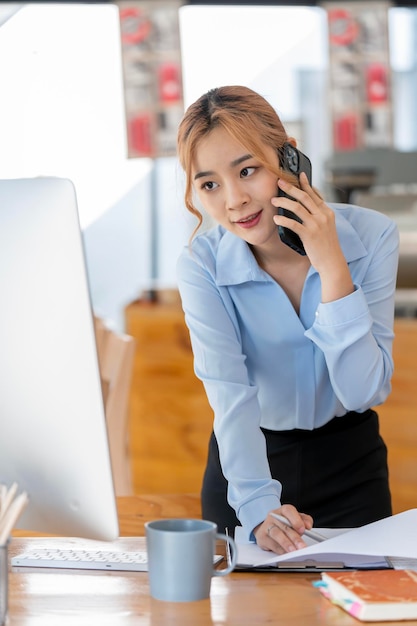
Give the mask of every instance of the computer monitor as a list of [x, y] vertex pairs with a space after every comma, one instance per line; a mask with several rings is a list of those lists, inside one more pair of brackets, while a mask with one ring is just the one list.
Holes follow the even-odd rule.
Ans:
[[75, 536], [101, 540], [114, 540], [118, 535], [118, 521], [94, 328], [94, 323], [74, 186], [68, 179], [42, 177], [30, 179], [0, 180], [0, 482], [9, 486], [17, 481], [20, 490], [28, 492], [29, 502], [18, 523], [18, 528], [65, 536]]

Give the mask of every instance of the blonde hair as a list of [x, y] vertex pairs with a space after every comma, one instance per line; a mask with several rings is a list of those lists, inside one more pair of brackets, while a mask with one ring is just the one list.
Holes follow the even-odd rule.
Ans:
[[227, 131], [233, 138], [244, 146], [254, 158], [258, 159], [262, 165], [280, 177], [298, 185], [297, 177], [284, 171], [267, 157], [265, 146], [273, 147], [280, 154], [288, 137], [280, 118], [272, 106], [261, 96], [249, 88], [242, 86], [225, 86], [210, 90], [188, 107], [179, 126], [177, 138], [177, 149], [179, 161], [186, 174], [186, 181], [184, 198], [186, 207], [199, 220], [194, 235], [201, 225], [203, 218], [200, 211], [193, 205], [192, 167], [200, 141], [214, 129], [219, 127]]

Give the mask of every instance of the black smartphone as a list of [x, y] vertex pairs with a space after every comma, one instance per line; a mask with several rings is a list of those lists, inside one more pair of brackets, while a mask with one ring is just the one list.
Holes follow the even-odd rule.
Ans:
[[[312, 169], [310, 159], [299, 150], [289, 143], [285, 143], [282, 152], [279, 152], [280, 166], [285, 170], [299, 176], [301, 172], [305, 172], [310, 184], [312, 179]], [[278, 226], [279, 236], [284, 243], [302, 255], [306, 254], [301, 240], [299, 236], [289, 228]], [[302, 223], [302, 221], [290, 210], [279, 207], [278, 214], [288, 217]], [[293, 199], [293, 198], [280, 189], [278, 189], [278, 196]]]

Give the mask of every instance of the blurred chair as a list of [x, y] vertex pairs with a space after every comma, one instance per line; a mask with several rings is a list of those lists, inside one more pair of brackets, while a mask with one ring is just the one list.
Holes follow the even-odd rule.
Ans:
[[94, 321], [97, 347], [106, 417], [115, 491], [118, 496], [129, 495], [133, 494], [129, 430], [129, 396], [135, 352], [135, 341], [131, 336], [113, 331], [101, 318], [95, 316]]

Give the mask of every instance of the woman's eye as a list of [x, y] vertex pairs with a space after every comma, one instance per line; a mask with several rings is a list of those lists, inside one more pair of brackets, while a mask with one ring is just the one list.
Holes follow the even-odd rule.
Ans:
[[241, 170], [241, 177], [247, 177], [252, 175], [256, 169], [255, 167], [246, 167]]
[[202, 188], [209, 191], [217, 187], [218, 186], [217, 183], [216, 183], [212, 181], [208, 181], [204, 183], [203, 182]]

